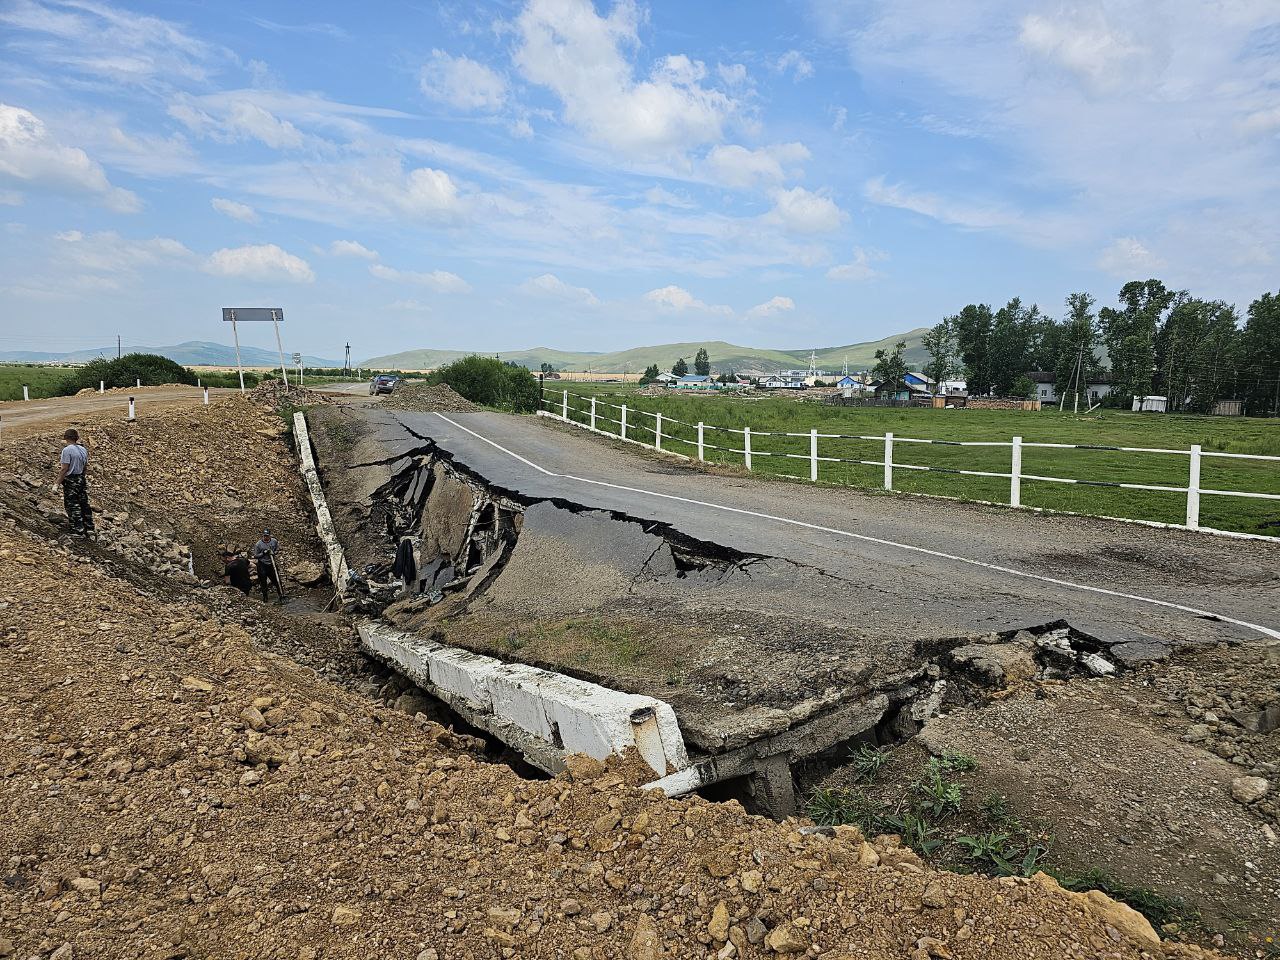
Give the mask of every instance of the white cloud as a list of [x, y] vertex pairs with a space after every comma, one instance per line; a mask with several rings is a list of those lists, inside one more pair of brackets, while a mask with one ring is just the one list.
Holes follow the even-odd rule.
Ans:
[[57, 254], [60, 259], [79, 269], [114, 274], [129, 274], [141, 267], [188, 262], [194, 262], [196, 255], [177, 239], [157, 237], [141, 241], [128, 239], [113, 231], [105, 231], [87, 235], [76, 229], [55, 234], [54, 239], [59, 243]]
[[331, 256], [359, 258], [372, 261], [378, 259], [379, 255], [377, 251], [368, 248], [358, 242], [349, 240], [336, 240], [331, 243], [328, 251]]
[[101, 166], [95, 162], [81, 149], [60, 144], [50, 133], [41, 118], [24, 109], [0, 102], [0, 182], [7, 181], [21, 187], [32, 187], [73, 195], [88, 195], [115, 212], [130, 213], [141, 209], [141, 204], [136, 194], [111, 184]]
[[659, 185], [655, 185], [644, 192], [643, 196], [647, 203], [656, 206], [664, 206], [679, 209], [691, 209], [697, 205], [688, 198], [672, 193]]
[[695, 146], [719, 140], [725, 120], [737, 107], [723, 92], [704, 86], [706, 66], [683, 55], [670, 55], [658, 60], [647, 78], [638, 80], [622, 49], [638, 47], [638, 9], [631, 0], [620, 0], [606, 18], [598, 16], [590, 0], [531, 0], [514, 22], [519, 38], [514, 61], [527, 80], [549, 88], [563, 104], [564, 119], [590, 139], [614, 149], [648, 155], [681, 155]]
[[21, 206], [24, 202], [24, 197], [21, 192], [14, 190], [0, 190], [0, 206]]
[[1144, 244], [1134, 237], [1121, 237], [1114, 240], [1104, 248], [1098, 259], [1098, 266], [1107, 272], [1126, 279], [1146, 278], [1165, 265], [1164, 261], [1151, 252]]
[[744, 318], [748, 321], [757, 321], [765, 319], [777, 313], [794, 311], [795, 306], [794, 302], [790, 297], [780, 296], [774, 296], [769, 300], [753, 307], [746, 311]]
[[1070, 15], [1056, 19], [1034, 14], [1026, 16], [1022, 21], [1019, 39], [1026, 48], [1036, 55], [1057, 64], [1078, 77], [1093, 91], [1107, 91], [1128, 87], [1143, 74], [1147, 73], [1152, 51], [1108, 25], [1103, 10], [1076, 9]]
[[252, 206], [225, 198], [218, 197], [211, 200], [211, 207], [216, 211], [230, 218], [247, 223], [255, 223], [259, 221], [259, 216]]
[[552, 297], [589, 306], [598, 306], [600, 301], [589, 288], [569, 285], [553, 274], [548, 273], [529, 279], [519, 286], [523, 293]]
[[776, 191], [773, 197], [775, 206], [764, 218], [790, 232], [807, 234], [830, 232], [838, 229], [848, 217], [830, 198], [799, 187]]
[[459, 276], [447, 271], [437, 270], [426, 272], [401, 271], [382, 264], [372, 264], [369, 269], [370, 274], [380, 279], [398, 282], [410, 283], [427, 287], [438, 293], [466, 293], [472, 288]]
[[860, 247], [854, 247], [852, 260], [848, 263], [836, 265], [829, 269], [826, 274], [828, 279], [847, 281], [864, 281], [872, 279], [881, 274], [874, 268], [873, 263], [887, 259], [888, 255], [882, 251]]
[[464, 56], [454, 57], [436, 48], [420, 72], [420, 85], [423, 93], [432, 99], [462, 110], [498, 110], [507, 98], [507, 82], [502, 76], [487, 66]]
[[643, 299], [665, 311], [676, 312], [695, 311], [723, 315], [732, 315], [733, 311], [730, 307], [722, 305], [712, 305], [698, 299], [685, 289], [675, 285], [671, 285], [652, 290], [644, 294]]
[[216, 62], [235, 62], [234, 53], [193, 38], [173, 22], [138, 14], [92, 0], [52, 3], [39, 0], [17, 0], [0, 10], [0, 22], [13, 29], [15, 37], [22, 32], [41, 35], [38, 42], [21, 41], [21, 47], [39, 59], [70, 71], [108, 79], [114, 83], [153, 86], [167, 85], [176, 79], [202, 82], [208, 78]]
[[731, 87], [740, 86], [746, 83], [748, 78], [748, 72], [746, 66], [740, 63], [732, 64], [718, 64], [716, 70], [717, 74], [725, 84]]
[[951, 201], [932, 194], [912, 190], [900, 184], [887, 184], [881, 175], [868, 181], [864, 186], [864, 195], [873, 203], [908, 210], [947, 223], [972, 228], [1013, 227], [1020, 220], [1017, 215], [998, 206]]
[[810, 158], [810, 151], [801, 143], [793, 142], [773, 145], [751, 150], [739, 145], [720, 145], [713, 148], [707, 153], [706, 164], [713, 179], [727, 186], [741, 188], [749, 188], [759, 183], [778, 183], [799, 172], [794, 169], [784, 169], [784, 165], [798, 164]]
[[219, 249], [209, 256], [202, 269], [213, 275], [261, 281], [282, 281], [308, 283], [315, 281], [314, 273], [306, 261], [287, 252], [275, 244], [263, 244]]
[[814, 69], [809, 60], [799, 51], [793, 49], [785, 52], [774, 60], [772, 66], [776, 72], [784, 74], [790, 72], [795, 81], [803, 80], [813, 75]]
[[305, 144], [305, 136], [290, 120], [282, 119], [251, 99], [211, 100], [207, 98], [198, 105], [193, 99], [188, 98], [172, 103], [168, 109], [168, 113], [195, 133], [224, 142], [256, 140], [274, 149], [297, 149]]

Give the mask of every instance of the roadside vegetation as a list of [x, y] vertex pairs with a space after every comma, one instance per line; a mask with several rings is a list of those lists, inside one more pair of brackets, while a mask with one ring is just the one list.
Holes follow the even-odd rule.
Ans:
[[514, 412], [532, 412], [538, 408], [539, 398], [538, 382], [526, 367], [492, 358], [473, 355], [460, 359], [433, 372], [427, 378], [428, 384], [445, 384], [466, 399], [476, 404]]
[[[898, 438], [1008, 442], [1017, 434], [1026, 441], [1186, 450], [1198, 442], [1205, 451], [1280, 455], [1280, 430], [1275, 419], [1134, 413], [1106, 408], [1081, 416], [1055, 410], [1033, 411], [831, 406], [791, 397], [740, 397], [672, 391], [655, 396], [627, 384], [547, 382], [546, 408], [559, 413], [564, 389], [570, 391], [570, 417], [585, 424], [589, 415], [589, 401], [572, 397], [597, 397], [598, 428], [617, 434], [620, 411], [604, 404], [628, 405], [628, 438], [653, 445], [656, 413], [663, 414], [663, 448], [668, 451], [696, 457], [697, 421], [705, 422], [706, 460], [739, 468], [744, 462], [742, 434], [711, 428], [752, 429], [753, 472], [808, 480], [809, 431], [875, 439], [819, 439], [819, 457], [881, 461], [886, 431]], [[1126, 453], [1096, 450], [1024, 448], [1022, 473], [1069, 479], [1186, 486], [1190, 459], [1186, 455]], [[1021, 486], [1023, 505], [1106, 516], [1178, 523], [1185, 521], [1185, 494], [1051, 483], [1024, 479]], [[1011, 453], [1009, 447], [961, 447], [895, 442], [894, 463], [1008, 473]], [[897, 469], [893, 475], [895, 489], [993, 502], [1009, 502], [1009, 480]], [[1280, 503], [1206, 495], [1201, 500], [1201, 525], [1244, 532], [1280, 535]], [[1206, 457], [1202, 464], [1201, 487], [1280, 494], [1280, 463]], [[820, 481], [881, 490], [884, 468], [849, 462], [821, 462]]]

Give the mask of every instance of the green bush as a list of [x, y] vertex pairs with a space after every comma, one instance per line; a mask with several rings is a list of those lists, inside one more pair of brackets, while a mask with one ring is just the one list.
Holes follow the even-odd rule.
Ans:
[[539, 406], [539, 389], [537, 381], [526, 368], [487, 357], [469, 356], [442, 367], [427, 377], [430, 384], [445, 384], [473, 403], [519, 412], [533, 412]]
[[195, 385], [197, 378], [192, 371], [165, 357], [151, 354], [131, 353], [116, 359], [99, 358], [87, 363], [65, 378], [60, 386], [61, 395], [70, 395], [86, 388], [97, 389], [102, 381], [107, 388], [134, 387], [140, 378], [143, 386], [151, 386], [175, 383]]

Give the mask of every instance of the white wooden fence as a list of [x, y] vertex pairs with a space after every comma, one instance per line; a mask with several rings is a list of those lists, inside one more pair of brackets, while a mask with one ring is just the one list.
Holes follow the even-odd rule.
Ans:
[[[1185, 524], [1175, 525], [1221, 533], [1231, 533], [1200, 525], [1200, 505], [1203, 495], [1280, 501], [1280, 494], [1207, 488], [1201, 485], [1201, 467], [1205, 457], [1280, 463], [1280, 456], [1204, 451], [1199, 443], [1186, 449], [1033, 442], [1014, 435], [1009, 441], [961, 441], [900, 437], [890, 432], [880, 435], [820, 433], [816, 428], [806, 432], [773, 432], [688, 422], [623, 404], [615, 404], [563, 390], [560, 395], [544, 394], [539, 414], [682, 459], [705, 461], [708, 449], [742, 456], [745, 469], [752, 470], [754, 457], [778, 457], [808, 461], [810, 482], [820, 482], [820, 463], [846, 463], [883, 468], [883, 490], [894, 490], [894, 471], [911, 471], [1009, 479], [1009, 500], [1006, 506], [1022, 507], [1022, 481], [1175, 493], [1186, 495]], [[1182, 486], [1068, 478], [1023, 472], [1023, 451], [1028, 448], [1097, 451], [1188, 457], [1187, 484]], [[1009, 471], [991, 471], [911, 464], [893, 459], [897, 443], [959, 447], [1002, 447], [1010, 449]], [[820, 440], [855, 440], [882, 444], [882, 458], [873, 460], [819, 455]], [[809, 440], [807, 454], [753, 449], [752, 438], [781, 437]], [[649, 444], [628, 435], [629, 426], [634, 434], [638, 416], [652, 419], [654, 443]], [[741, 447], [709, 443], [705, 437], [709, 431], [741, 436]], [[664, 425], [678, 424], [695, 431], [695, 441], [664, 432]], [[673, 443], [684, 444], [688, 454], [670, 448]], [[617, 429], [603, 429], [600, 424], [613, 424]], [[618, 411], [616, 418], [608, 415], [604, 410]]]

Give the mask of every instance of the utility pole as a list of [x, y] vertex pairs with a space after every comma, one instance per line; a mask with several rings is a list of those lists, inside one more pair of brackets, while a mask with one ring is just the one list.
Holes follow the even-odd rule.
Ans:
[[345, 351], [344, 368], [343, 370], [344, 374], [349, 374], [351, 370], [350, 363], [350, 345], [348, 341], [345, 346]]
[[1074, 393], [1074, 408], [1073, 412], [1078, 415], [1079, 400], [1080, 394], [1080, 377], [1082, 365], [1083, 347], [1083, 335], [1081, 335], [1075, 372], [1074, 383], [1075, 388]]
[[121, 337], [118, 333], [117, 338], [117, 359], [120, 359], [122, 355]]

